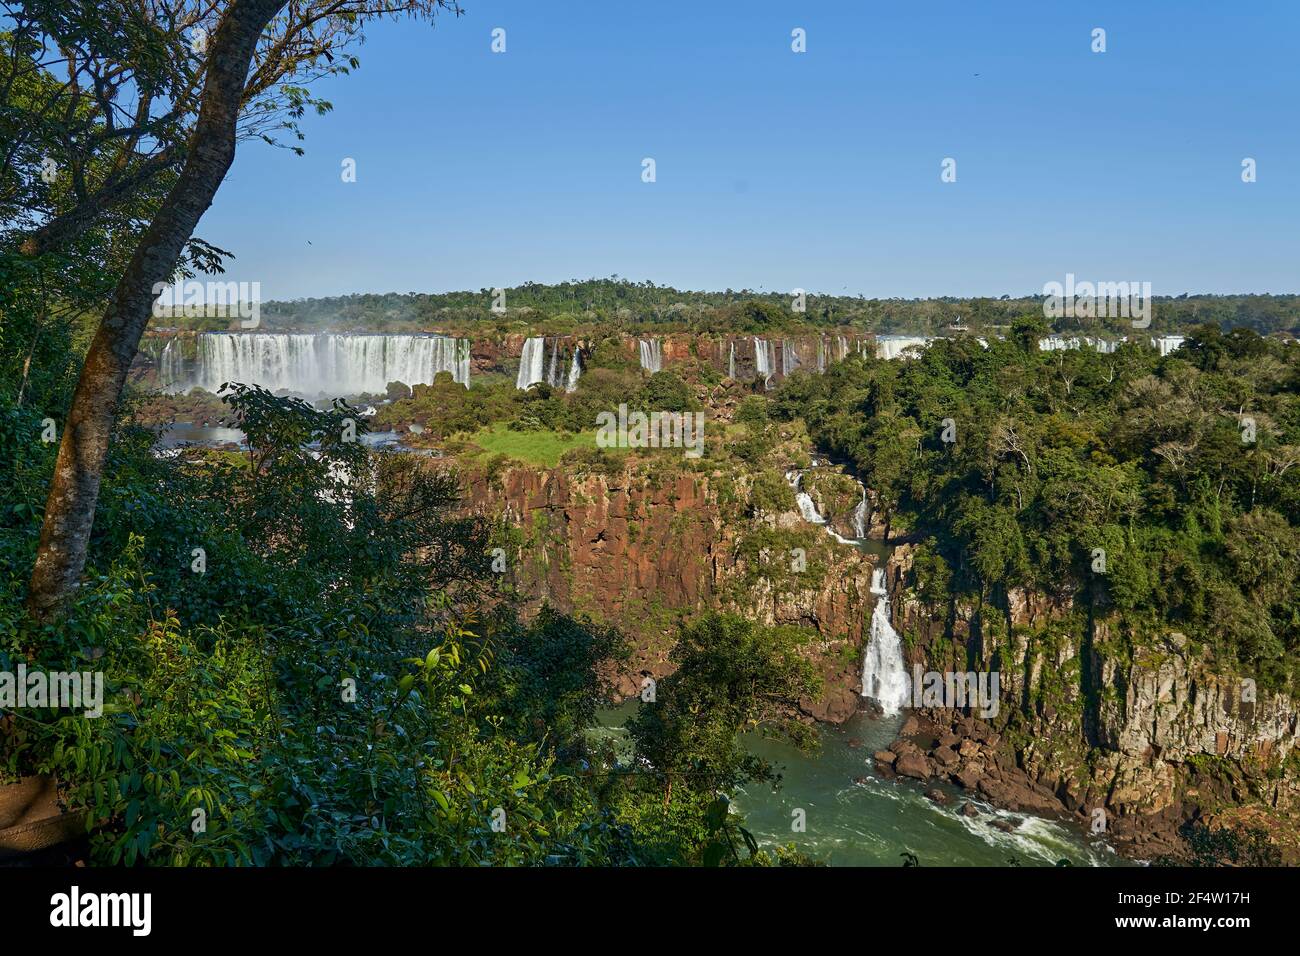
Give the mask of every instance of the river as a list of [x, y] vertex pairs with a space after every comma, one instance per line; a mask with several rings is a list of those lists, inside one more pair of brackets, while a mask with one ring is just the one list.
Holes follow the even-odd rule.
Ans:
[[[755, 783], [735, 794], [734, 804], [762, 846], [791, 843], [811, 857], [834, 866], [901, 866], [908, 852], [923, 866], [1052, 866], [1065, 859], [1072, 865], [1124, 865], [1124, 861], [1103, 842], [1090, 839], [1076, 825], [1002, 810], [963, 795], [956, 786], [941, 786], [953, 799], [944, 807], [927, 798], [920, 783], [903, 779], [885, 780], [874, 774], [872, 754], [894, 740], [904, 716], [874, 719], [861, 712], [841, 726], [819, 725], [820, 751], [808, 755], [789, 745], [750, 734], [744, 738], [745, 747], [774, 764], [783, 775], [777, 789]], [[598, 735], [624, 736], [622, 726], [639, 705], [634, 701], [601, 711]], [[964, 817], [959, 810], [968, 801], [979, 811], [978, 817]], [[803, 810], [804, 832], [793, 831], [796, 810]], [[1012, 826], [1009, 833], [993, 825], [995, 820]]]

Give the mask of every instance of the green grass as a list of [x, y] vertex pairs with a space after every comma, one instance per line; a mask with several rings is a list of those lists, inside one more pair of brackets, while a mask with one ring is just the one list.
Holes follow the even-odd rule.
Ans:
[[547, 431], [525, 432], [511, 431], [501, 422], [466, 436], [466, 440], [482, 449], [484, 454], [478, 457], [488, 457], [502, 453], [527, 463], [551, 467], [557, 466], [562, 455], [575, 448], [595, 448], [595, 429], [579, 433], [555, 432]]

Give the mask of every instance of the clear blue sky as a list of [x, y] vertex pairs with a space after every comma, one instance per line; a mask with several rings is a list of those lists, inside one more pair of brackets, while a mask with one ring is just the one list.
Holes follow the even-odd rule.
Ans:
[[[261, 282], [264, 299], [366, 292], [472, 289], [616, 274], [691, 289], [805, 289], [872, 297], [1032, 293], [1073, 271], [1081, 280], [1151, 280], [1154, 292], [1300, 292], [1300, 2], [1259, 2], [873, 2], [854, 0], [641, 3], [630, 0], [464, 0], [465, 17], [371, 25], [358, 72], [318, 88], [336, 110], [306, 122], [306, 157], [247, 142], [197, 234], [238, 254], [226, 278]], [[1090, 52], [1092, 28], [1107, 29], [1107, 53]], [[1258, 182], [1241, 183], [1242, 158], [1257, 159]], [[957, 183], [939, 181], [943, 158], [957, 159]], [[506, 29], [507, 53], [491, 53], [491, 30]], [[656, 159], [657, 183], [641, 182], [642, 158]], [[790, 51], [794, 27], [807, 30], [807, 53]], [[357, 160], [357, 183], [340, 181], [344, 157]]]

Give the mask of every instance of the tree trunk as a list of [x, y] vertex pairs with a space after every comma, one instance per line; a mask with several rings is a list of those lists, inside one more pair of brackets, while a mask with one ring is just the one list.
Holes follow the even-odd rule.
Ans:
[[29, 614], [40, 620], [55, 614], [78, 584], [84, 565], [111, 431], [125, 380], [152, 312], [155, 284], [169, 281], [183, 249], [233, 162], [240, 102], [258, 37], [287, 0], [233, 0], [208, 45], [208, 65], [199, 115], [182, 172], [141, 239], [116, 288], [88, 352], [64, 428], [27, 599]]

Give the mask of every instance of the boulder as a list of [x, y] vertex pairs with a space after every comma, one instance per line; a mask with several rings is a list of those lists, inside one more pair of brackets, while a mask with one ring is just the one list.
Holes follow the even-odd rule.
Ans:
[[895, 753], [889, 750], [876, 751], [873, 756], [878, 765], [887, 765], [892, 766], [897, 758]]
[[929, 761], [919, 753], [900, 754], [893, 767], [900, 775], [922, 780], [928, 780], [931, 775]]

